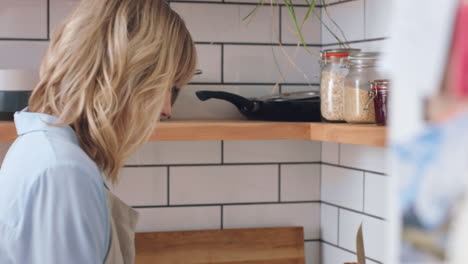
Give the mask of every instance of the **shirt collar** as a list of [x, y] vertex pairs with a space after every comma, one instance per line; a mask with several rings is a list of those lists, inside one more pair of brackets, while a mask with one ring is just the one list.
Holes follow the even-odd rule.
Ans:
[[74, 143], [78, 145], [78, 139], [73, 129], [69, 126], [62, 125], [58, 126], [52, 125], [63, 123], [63, 121], [56, 117], [50, 115], [39, 113], [28, 112], [28, 108], [26, 108], [21, 111], [16, 112], [14, 116], [14, 120], [17, 132], [19, 136], [34, 132], [38, 132], [40, 131], [50, 133], [63, 138]]

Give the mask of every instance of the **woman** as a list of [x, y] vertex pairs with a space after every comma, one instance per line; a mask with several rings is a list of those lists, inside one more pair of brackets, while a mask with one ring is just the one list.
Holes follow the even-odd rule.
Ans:
[[143, 144], [152, 132], [161, 115], [168, 116], [171, 110], [172, 87], [180, 87], [188, 83], [195, 71], [196, 55], [194, 44], [181, 18], [162, 0], [101, 0], [83, 0], [74, 12], [56, 32], [41, 66], [40, 81], [30, 97], [29, 108], [15, 114], [15, 123], [19, 137], [13, 144], [4, 160], [0, 174], [0, 264], [62, 263], [133, 263], [134, 255], [133, 237], [136, 220], [136, 213], [108, 192], [104, 184], [104, 177], [116, 183], [119, 171], [130, 154]]

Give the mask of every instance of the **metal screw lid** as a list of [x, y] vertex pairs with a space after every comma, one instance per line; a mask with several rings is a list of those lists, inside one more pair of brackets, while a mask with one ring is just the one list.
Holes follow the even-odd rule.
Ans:
[[380, 80], [376, 80], [371, 83], [371, 89], [377, 91], [388, 90], [390, 84], [390, 80], [386, 79], [382, 79]]

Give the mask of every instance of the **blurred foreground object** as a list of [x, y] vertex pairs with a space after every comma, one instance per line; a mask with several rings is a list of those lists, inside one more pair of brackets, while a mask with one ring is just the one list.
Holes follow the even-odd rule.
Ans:
[[[449, 97], [454, 101], [454, 105], [449, 106], [450, 112], [455, 115], [468, 109], [468, 0], [463, 0], [458, 11], [457, 22], [455, 26], [453, 45], [450, 64], [448, 70], [447, 88]], [[468, 243], [468, 227], [467, 223], [468, 219], [468, 187], [465, 191], [465, 196], [461, 203], [457, 208], [457, 213], [455, 221], [451, 228], [451, 232], [452, 236], [449, 247], [450, 264], [463, 264], [467, 262], [468, 254], [466, 247]], [[468, 173], [466, 170], [460, 173], [466, 177]], [[467, 133], [468, 131], [464, 129], [463, 133]], [[468, 159], [464, 159], [466, 163]]]
[[446, 263], [448, 231], [453, 219], [453, 207], [464, 193], [467, 175], [462, 173], [468, 170], [468, 135], [468, 113], [463, 113], [439, 124], [428, 122], [426, 108], [428, 99], [440, 94], [441, 88], [445, 86], [447, 77], [447, 65], [451, 51], [454, 27], [459, 0], [446, 0], [442, 3], [438, 0], [394, 0], [392, 22], [389, 38], [385, 43], [381, 68], [392, 83], [389, 108], [389, 155], [391, 159], [392, 191], [397, 199], [391, 200], [390, 213], [391, 228], [389, 237], [392, 244], [386, 263]]
[[440, 93], [430, 98], [428, 102], [428, 119], [432, 122], [442, 122], [445, 120], [449, 120], [465, 110], [468, 109], [468, 1], [462, 1], [458, 10], [457, 19], [453, 33], [452, 47], [445, 77], [445, 84], [441, 89]]

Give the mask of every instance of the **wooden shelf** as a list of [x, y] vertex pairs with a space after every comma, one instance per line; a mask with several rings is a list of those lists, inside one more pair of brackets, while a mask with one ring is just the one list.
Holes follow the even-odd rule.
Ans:
[[316, 123], [309, 123], [310, 127], [310, 139], [312, 140], [332, 142], [358, 145], [377, 146], [382, 147], [386, 146], [387, 137], [386, 132], [386, 128], [381, 126], [373, 125], [346, 124]]
[[[373, 125], [338, 124], [322, 123], [271, 122], [232, 120], [200, 121], [192, 120], [162, 121], [149, 140], [152, 141], [187, 141], [210, 140], [263, 140], [286, 139], [294, 139], [311, 140], [374, 146], [386, 146], [386, 128]], [[16, 131], [13, 122], [0, 122], [0, 142], [12, 142], [16, 137]]]
[[161, 122], [150, 140], [159, 140], [166, 141], [179, 140], [183, 141], [190, 140], [259, 140], [282, 139], [309, 139], [310, 123], [282, 123], [268, 122], [246, 121], [238, 120], [240, 121], [228, 121], [220, 120], [218, 121], [169, 121]]

